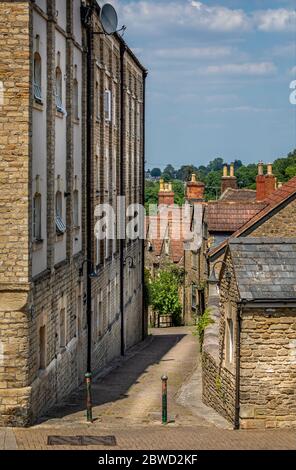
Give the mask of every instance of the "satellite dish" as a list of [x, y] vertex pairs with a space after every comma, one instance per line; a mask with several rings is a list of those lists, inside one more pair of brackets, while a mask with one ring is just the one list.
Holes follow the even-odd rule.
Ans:
[[118, 25], [118, 18], [117, 13], [113, 6], [112, 5], [107, 3], [102, 8], [100, 14], [100, 20], [102, 24], [105, 33], [109, 35], [113, 34], [117, 31]]

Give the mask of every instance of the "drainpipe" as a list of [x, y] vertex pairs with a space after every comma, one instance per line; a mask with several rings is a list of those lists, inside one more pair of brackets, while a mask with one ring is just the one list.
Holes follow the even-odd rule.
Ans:
[[[92, 181], [92, 149], [93, 127], [93, 120], [92, 79], [92, 61], [93, 45], [92, 22], [91, 16], [87, 28], [87, 152], [86, 175], [87, 186], [86, 197], [86, 212], [87, 220], [86, 229], [87, 259], [92, 260], [92, 199], [91, 195]], [[92, 288], [90, 275], [92, 271], [92, 263], [87, 262], [86, 297], [87, 319], [87, 329], [88, 333], [87, 338], [87, 373], [90, 374], [92, 369], [91, 359], [92, 351], [92, 314], [91, 310], [92, 306]]]
[[[145, 128], [146, 106], [146, 80], [148, 73], [146, 70], [143, 73], [143, 109], [142, 118], [143, 148], [142, 171], [142, 206], [145, 207], [145, 154], [146, 156], [145, 147]], [[147, 321], [146, 316], [146, 309], [144, 292], [145, 290], [145, 235], [143, 232], [142, 249], [142, 340], [144, 340], [146, 336], [146, 327], [145, 322]], [[145, 219], [143, 222], [145, 228]]]
[[[125, 91], [124, 86], [124, 57], [126, 49], [126, 45], [124, 43], [120, 43], [120, 193], [121, 201], [125, 194], [124, 177], [124, 173], [123, 168], [125, 168], [124, 161], [124, 145], [125, 141], [124, 137], [125, 125], [124, 127], [125, 119], [125, 102], [124, 95]], [[120, 304], [121, 326], [121, 355], [124, 356], [125, 354], [125, 336], [124, 313], [124, 251], [125, 233], [125, 229], [123, 235], [123, 228], [121, 225], [120, 244]], [[125, 201], [124, 206], [120, 209], [124, 211], [121, 219], [119, 223], [121, 224], [124, 220], [124, 230], [125, 228]]]
[[238, 430], [240, 426], [240, 364], [241, 342], [241, 317], [243, 306], [244, 305], [240, 304], [238, 315], [237, 327], [236, 342], [236, 369], [235, 388], [236, 386], [235, 395], [235, 413], [234, 430]]

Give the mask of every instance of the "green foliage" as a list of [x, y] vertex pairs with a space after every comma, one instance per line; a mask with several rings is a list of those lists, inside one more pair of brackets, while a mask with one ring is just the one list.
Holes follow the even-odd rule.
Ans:
[[204, 338], [204, 334], [205, 330], [209, 325], [214, 323], [214, 322], [211, 317], [209, 308], [207, 308], [201, 316], [199, 316], [197, 324], [197, 334], [199, 338], [200, 344], [201, 349], [202, 347], [202, 346]]
[[162, 173], [160, 169], [158, 168], [153, 168], [151, 171], [151, 176], [154, 177], [160, 177]]
[[181, 316], [182, 308], [179, 297], [179, 277], [173, 269], [168, 268], [160, 271], [156, 278], [151, 281], [150, 288], [150, 299], [153, 309], [161, 315], [172, 315], [173, 324], [177, 326], [181, 324]]
[[[168, 165], [165, 169], [163, 175], [165, 181], [173, 181], [173, 186], [175, 193], [175, 203], [181, 206], [184, 202], [184, 182], [190, 180], [192, 173], [196, 173], [200, 181], [204, 182], [206, 186], [205, 191], [205, 200], [217, 199], [220, 195], [221, 181], [224, 162], [223, 158], [218, 157], [210, 161], [207, 166], [202, 165], [198, 167], [191, 165], [183, 165], [179, 170], [175, 170], [172, 165]], [[273, 165], [273, 172], [279, 182], [285, 182], [296, 175], [296, 148], [285, 157], [276, 159]], [[253, 164], [244, 165], [239, 159], [234, 160], [235, 173], [237, 177], [238, 185], [241, 188], [256, 189], [257, 164]], [[148, 182], [155, 187], [146, 186], [146, 202], [157, 203], [157, 196], [159, 188], [158, 183]], [[266, 173], [266, 166], [264, 170]]]

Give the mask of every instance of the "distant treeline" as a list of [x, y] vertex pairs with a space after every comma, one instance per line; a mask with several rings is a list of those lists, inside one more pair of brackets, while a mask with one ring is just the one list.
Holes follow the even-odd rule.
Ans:
[[[162, 172], [159, 168], [155, 168], [148, 172], [152, 178], [157, 178], [161, 177], [166, 181], [172, 181], [175, 194], [175, 204], [183, 204], [184, 200], [184, 182], [191, 180], [192, 173], [196, 173], [199, 180], [205, 183], [206, 187], [205, 196], [206, 200], [215, 199], [220, 196], [221, 179], [223, 171], [223, 167], [226, 162], [221, 158], [216, 158], [206, 166], [202, 165], [198, 167], [191, 165], [183, 165], [180, 169], [175, 169], [170, 163]], [[273, 164], [273, 172], [280, 182], [284, 182], [296, 175], [296, 148], [285, 157], [276, 159]], [[234, 160], [234, 166], [239, 188], [244, 188], [255, 189], [256, 185], [257, 168], [257, 164], [252, 164], [244, 165], [241, 160]], [[157, 204], [158, 193], [159, 189], [159, 181], [149, 180], [146, 181], [146, 204]]]

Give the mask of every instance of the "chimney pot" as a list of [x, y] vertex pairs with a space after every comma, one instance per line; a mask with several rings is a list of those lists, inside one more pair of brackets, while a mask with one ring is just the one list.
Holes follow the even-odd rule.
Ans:
[[235, 176], [234, 171], [234, 163], [231, 163], [230, 168], [230, 177], [234, 177]]
[[263, 175], [264, 171], [263, 173], [263, 163], [261, 160], [258, 164], [258, 174], [259, 176]]
[[223, 168], [223, 177], [228, 177], [228, 166], [226, 163]]
[[267, 166], [267, 175], [272, 176], [273, 174], [273, 166], [270, 162]]

